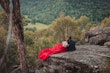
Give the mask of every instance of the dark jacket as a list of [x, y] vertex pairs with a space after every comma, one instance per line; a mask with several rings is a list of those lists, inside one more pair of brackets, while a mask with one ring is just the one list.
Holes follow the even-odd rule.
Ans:
[[69, 43], [68, 51], [72, 51], [76, 50], [75, 43], [75, 41], [74, 40], [70, 40]]

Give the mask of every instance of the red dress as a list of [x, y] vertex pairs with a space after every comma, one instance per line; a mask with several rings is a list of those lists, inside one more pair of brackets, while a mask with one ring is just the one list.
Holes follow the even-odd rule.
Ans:
[[56, 45], [52, 48], [48, 48], [44, 49], [38, 54], [38, 58], [45, 61], [50, 55], [58, 53], [65, 52], [67, 51], [67, 48], [63, 47], [62, 44], [58, 44]]

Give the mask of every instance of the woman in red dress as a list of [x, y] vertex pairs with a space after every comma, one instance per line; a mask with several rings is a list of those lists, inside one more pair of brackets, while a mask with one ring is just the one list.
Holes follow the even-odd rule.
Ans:
[[65, 52], [67, 51], [67, 48], [69, 45], [67, 41], [63, 41], [62, 43], [58, 44], [57, 44], [52, 48], [48, 48], [44, 49], [38, 54], [38, 58], [44, 61], [51, 55], [54, 54]]

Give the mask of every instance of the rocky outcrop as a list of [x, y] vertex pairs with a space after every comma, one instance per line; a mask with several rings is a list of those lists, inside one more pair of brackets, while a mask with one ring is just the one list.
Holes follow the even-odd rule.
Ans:
[[106, 45], [104, 46], [110, 47], [110, 41], [103, 44]]
[[110, 73], [110, 48], [104, 47], [104, 46], [88, 45], [79, 45], [81, 46], [76, 46], [77, 50], [72, 52], [67, 52], [63, 53], [55, 54], [49, 57], [46, 61], [42, 61], [42, 64], [40, 65], [40, 69], [35, 71], [37, 72], [35, 73]]
[[110, 41], [110, 27], [103, 27], [105, 28], [100, 27], [98, 28], [97, 28], [93, 30], [88, 31], [85, 35], [86, 37], [86, 42], [90, 43], [91, 44], [100, 45], [104, 45], [104, 43]]

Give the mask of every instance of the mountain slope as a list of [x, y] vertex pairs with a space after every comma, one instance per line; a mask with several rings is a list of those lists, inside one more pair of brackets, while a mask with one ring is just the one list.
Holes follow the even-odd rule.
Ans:
[[110, 16], [110, 0], [20, 0], [21, 4], [21, 8], [22, 12], [24, 15], [28, 15], [32, 20], [31, 22], [36, 23], [34, 22], [39, 22], [48, 24], [52, 22], [54, 19], [58, 17], [61, 12], [64, 12], [66, 16], [67, 15], [71, 15], [70, 16], [78, 18], [79, 17], [85, 15], [89, 17], [91, 17], [89, 18], [93, 21], [100, 21], [106, 17]]

